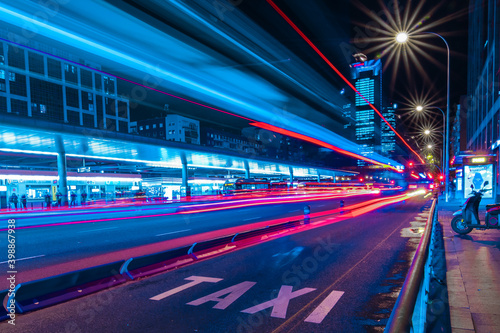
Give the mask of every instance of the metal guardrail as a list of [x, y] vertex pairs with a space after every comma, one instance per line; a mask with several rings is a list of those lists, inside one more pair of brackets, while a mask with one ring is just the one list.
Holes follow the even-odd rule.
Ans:
[[[421, 238], [410, 268], [403, 285], [390, 317], [385, 328], [384, 332], [389, 333], [394, 333], [411, 332], [413, 327], [413, 316], [419, 294], [424, 277], [425, 264], [428, 258], [429, 249], [429, 245], [431, 241], [431, 235], [433, 231], [433, 224], [436, 211], [437, 199], [434, 199], [431, 208], [426, 224], [424, 232]], [[419, 321], [419, 325], [425, 325]]]

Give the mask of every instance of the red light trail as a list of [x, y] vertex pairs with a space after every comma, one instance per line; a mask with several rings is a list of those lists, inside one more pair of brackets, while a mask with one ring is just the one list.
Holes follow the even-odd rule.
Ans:
[[382, 115], [379, 110], [364, 97], [349, 81], [328, 59], [315, 45], [291, 20], [272, 0], [266, 0], [287, 22], [313, 49], [342, 79], [346, 84], [368, 104], [381, 118], [388, 126], [401, 140], [418, 158], [422, 163], [425, 163], [418, 153], [415, 152], [403, 138], [390, 124]]

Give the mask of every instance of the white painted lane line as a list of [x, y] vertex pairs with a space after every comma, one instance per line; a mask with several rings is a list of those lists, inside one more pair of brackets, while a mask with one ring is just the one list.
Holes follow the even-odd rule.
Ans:
[[323, 320], [332, 309], [344, 293], [341, 291], [337, 291], [333, 290], [320, 304], [304, 321], [314, 323], [321, 323]]
[[256, 217], [245, 219], [242, 220], [245, 221], [246, 221], [258, 219], [263, 218], [259, 216], [260, 217]]
[[80, 231], [77, 233], [82, 233], [91, 232], [105, 230], [115, 229], [119, 227], [110, 227], [108, 228], [95, 229], [89, 230]]
[[192, 230], [190, 229], [184, 229], [186, 230], [182, 230], [165, 233], [155, 235], [157, 236], [160, 236], [172, 234], [184, 232]]
[[[39, 256], [35, 256], [23, 258], [17, 259], [17, 258], [14, 260], [19, 261], [31, 259], [42, 257], [46, 256], [44, 255], [37, 255]], [[0, 264], [3, 264], [9, 262], [7, 261], [2, 261], [4, 262], [0, 262]]]
[[327, 205], [325, 204], [321, 204], [323, 205], [318, 205], [318, 207], [322, 207]]

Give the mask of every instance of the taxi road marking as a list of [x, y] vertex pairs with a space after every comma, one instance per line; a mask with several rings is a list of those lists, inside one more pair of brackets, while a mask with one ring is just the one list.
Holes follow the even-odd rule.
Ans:
[[[271, 317], [286, 319], [287, 310], [290, 300], [316, 290], [316, 288], [302, 288], [293, 292], [293, 286], [282, 285], [276, 298], [253, 306], [240, 312], [253, 314], [266, 309], [272, 307]], [[187, 303], [187, 305], [198, 306], [210, 302], [217, 302], [212, 308], [224, 310], [243, 295], [257, 283], [250, 281], [244, 281]], [[333, 290], [314, 310], [304, 321], [305, 322], [320, 324], [326, 317], [337, 303], [344, 293], [343, 291], [339, 291]], [[149, 298], [152, 300], [159, 301], [170, 296], [195, 286], [204, 282], [216, 283], [222, 280], [221, 278], [214, 278], [199, 276], [190, 276], [184, 280], [192, 281], [185, 284]]]

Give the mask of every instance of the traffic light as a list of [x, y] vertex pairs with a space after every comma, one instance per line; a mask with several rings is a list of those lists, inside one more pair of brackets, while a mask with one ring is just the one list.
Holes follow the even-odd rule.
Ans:
[[443, 180], [444, 179], [443, 175], [439, 175], [439, 180]]
[[364, 179], [363, 178], [359, 178], [359, 181], [362, 182], [363, 182]]
[[414, 166], [413, 162], [409, 162], [409, 166], [410, 168]]

